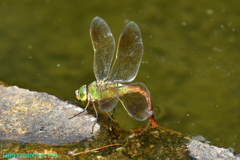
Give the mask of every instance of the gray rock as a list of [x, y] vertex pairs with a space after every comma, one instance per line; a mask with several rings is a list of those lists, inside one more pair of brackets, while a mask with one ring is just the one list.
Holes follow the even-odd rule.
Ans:
[[[48, 94], [47, 93], [30, 91], [26, 89], [22, 89], [15, 86], [5, 87], [0, 85], [0, 139], [5, 140], [17, 140], [22, 141], [28, 143], [39, 142], [37, 143], [56, 144], [70, 142], [74, 142], [82, 140], [92, 136], [92, 126], [96, 118], [90, 115], [85, 112], [77, 116], [72, 119], [69, 118], [83, 110], [77, 106], [63, 101], [56, 97]], [[99, 132], [100, 127], [97, 123], [94, 128], [94, 135]]]
[[240, 160], [240, 158], [239, 157], [235, 157], [232, 152], [231, 152], [227, 149], [221, 148], [204, 143], [197, 141], [192, 139], [187, 145], [187, 147], [190, 152], [190, 156], [192, 156], [194, 158], [202, 160], [202, 159], [204, 160], [208, 159], [215, 160], [226, 160], [224, 159], [231, 160]]

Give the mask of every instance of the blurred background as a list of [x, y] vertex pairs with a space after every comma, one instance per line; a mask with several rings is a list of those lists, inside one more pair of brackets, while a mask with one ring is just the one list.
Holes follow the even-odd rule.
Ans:
[[[107, 22], [117, 42], [123, 28], [130, 21], [135, 21], [141, 30], [144, 47], [144, 53], [142, 62], [137, 78], [132, 82], [143, 82], [149, 89], [153, 103], [156, 120], [161, 126], [195, 136], [202, 135], [208, 140], [216, 144], [234, 148], [240, 150], [240, 51], [239, 41], [240, 37], [240, 1], [194, 1], [187, 0], [179, 1], [153, 0], [145, 1], [141, 0], [135, 1], [124, 0], [120, 1], [104, 0], [79, 1], [75, 0], [70, 1], [62, 0], [55, 1], [49, 0], [40, 1], [24, 0], [20, 1], [8, 0], [0, 0], [0, 80], [6, 83], [35, 91], [45, 92], [73, 102], [76, 102], [74, 91], [84, 84], [89, 84], [95, 80], [93, 69], [93, 51], [89, 31], [91, 21], [95, 16], [99, 16]], [[130, 117], [119, 102], [114, 116], [122, 128], [127, 130], [148, 124], [148, 121], [140, 122]]]

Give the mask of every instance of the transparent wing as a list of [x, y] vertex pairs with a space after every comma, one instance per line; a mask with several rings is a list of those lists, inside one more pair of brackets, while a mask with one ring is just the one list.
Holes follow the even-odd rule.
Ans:
[[[114, 109], [118, 102], [118, 98], [116, 96], [115, 98], [111, 98], [103, 101], [99, 101], [99, 102], [104, 108], [107, 112], [112, 111], [110, 110]], [[99, 109], [104, 112], [104, 111], [99, 105]]]
[[112, 34], [110, 29], [107, 24], [103, 19], [99, 17], [95, 17], [92, 21], [91, 23], [90, 30], [90, 34], [93, 46], [94, 52], [94, 61], [93, 65], [94, 69], [94, 73], [97, 80], [105, 80], [108, 78], [109, 72], [111, 66], [114, 53], [115, 49], [115, 40]]
[[[148, 105], [150, 98], [150, 94], [147, 88], [143, 83], [139, 82], [137, 83], [130, 84], [128, 85], [114, 84], [104, 84], [101, 86], [97, 86], [99, 87], [97, 91], [98, 97], [99, 95], [98, 100], [102, 105], [106, 111], [111, 111], [117, 104], [118, 100], [120, 100], [123, 106], [130, 116], [131, 116], [137, 120], [141, 121], [145, 120], [148, 116], [149, 114], [153, 114], [149, 111], [148, 106]], [[99, 109], [103, 111], [100, 106]]]
[[148, 108], [148, 101], [147, 103], [145, 96], [146, 96], [148, 96], [150, 100], [150, 95], [148, 91], [148, 90], [144, 84], [139, 82], [140, 83], [134, 83], [127, 86], [138, 87], [139, 87], [145, 91], [146, 95], [144, 96], [144, 95], [139, 92], [135, 92], [126, 94], [120, 97], [119, 98], [122, 104], [129, 115], [137, 120], [142, 121], [147, 119], [149, 115], [150, 114], [151, 114]]
[[123, 30], [119, 39], [118, 50], [117, 48], [116, 58], [112, 68], [110, 72], [108, 80], [110, 81], [114, 81], [123, 83], [126, 82], [130, 82], [134, 80], [138, 72], [142, 58], [143, 52], [143, 46], [140, 29], [136, 23], [131, 21], [127, 24]]

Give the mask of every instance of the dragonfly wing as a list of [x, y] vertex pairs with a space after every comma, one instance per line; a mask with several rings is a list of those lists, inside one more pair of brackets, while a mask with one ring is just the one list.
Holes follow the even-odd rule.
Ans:
[[[118, 102], [118, 98], [116, 96], [115, 98], [111, 98], [103, 101], [99, 101], [99, 102], [102, 106], [107, 112], [111, 111], [114, 107], [115, 109], [115, 105], [116, 106]], [[99, 109], [104, 112], [104, 111], [99, 105]]]
[[[119, 98], [126, 111], [127, 111], [129, 115], [137, 120], [142, 121], [147, 119], [150, 113], [148, 108], [148, 104], [145, 97], [141, 93], [137, 92], [132, 92], [134, 93], [129, 93], [124, 95], [120, 97]], [[150, 98], [150, 95], [146, 87], [143, 83], [134, 83], [127, 86], [140, 87], [141, 87], [141, 89], [145, 90], [146, 95]]]
[[123, 83], [126, 82], [130, 82], [134, 80], [138, 72], [142, 58], [143, 52], [143, 45], [140, 30], [138, 26], [135, 22], [131, 21], [126, 25], [121, 34], [119, 40], [117, 52], [115, 61], [111, 70], [110, 73], [108, 80], [110, 81], [114, 81]]
[[92, 20], [90, 28], [90, 34], [93, 46], [94, 52], [94, 61], [93, 65], [94, 69], [94, 73], [97, 80], [105, 80], [108, 78], [109, 72], [114, 54], [115, 50], [115, 40], [112, 34], [110, 29], [107, 24], [103, 19], [99, 17], [96, 17]]

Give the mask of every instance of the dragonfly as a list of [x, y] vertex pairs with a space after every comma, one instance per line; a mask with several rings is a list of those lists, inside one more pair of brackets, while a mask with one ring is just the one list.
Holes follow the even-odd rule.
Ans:
[[111, 68], [115, 50], [115, 40], [107, 23], [101, 17], [95, 17], [92, 21], [90, 27], [90, 35], [93, 47], [94, 53], [93, 69], [96, 80], [90, 84], [81, 86], [78, 90], [75, 91], [76, 97], [81, 102], [88, 101], [85, 109], [81, 112], [79, 114], [87, 110], [91, 102], [96, 114], [96, 119], [92, 127], [92, 134], [98, 118], [98, 113], [96, 109], [95, 102], [97, 103], [100, 110], [106, 113], [110, 120], [112, 126], [112, 121], [108, 112], [114, 109], [118, 102], [120, 101], [128, 114], [136, 120], [145, 121], [148, 117], [152, 126], [158, 126], [154, 118], [152, 104], [150, 97], [150, 94], [146, 86], [141, 82], [129, 84], [125, 84], [133, 81], [137, 75], [139, 70], [143, 54], [143, 46], [140, 29], [136, 23], [132, 21], [127, 24], [123, 30], [120, 36], [116, 52], [116, 58]]

